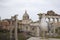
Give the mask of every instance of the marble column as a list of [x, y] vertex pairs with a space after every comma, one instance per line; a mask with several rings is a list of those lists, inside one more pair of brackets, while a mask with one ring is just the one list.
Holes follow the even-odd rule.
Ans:
[[53, 18], [53, 22], [55, 22], [55, 18]]
[[38, 26], [37, 29], [36, 36], [40, 36], [40, 30]]
[[55, 29], [55, 25], [53, 31], [54, 36], [53, 34], [54, 37], [55, 35], [55, 31], [56, 33]]
[[12, 18], [11, 16], [10, 27], [10, 40], [12, 40], [13, 35], [12, 37], [13, 34], [12, 33], [13, 28], [12, 30]]
[[18, 40], [17, 29], [17, 16], [19, 15], [15, 15], [14, 17], [15, 21], [15, 40]]
[[[55, 36], [56, 28], [55, 24], [52, 24], [53, 30], [53, 36]], [[55, 23], [55, 18], [53, 18], [53, 22]]]
[[57, 22], [59, 22], [59, 18], [55, 18], [57, 19]]
[[48, 18], [48, 19], [50, 23], [50, 18]]
[[39, 19], [41, 22], [41, 17]]
[[48, 23], [49, 27], [49, 37], [51, 37], [52, 29], [52, 24], [50, 23]]

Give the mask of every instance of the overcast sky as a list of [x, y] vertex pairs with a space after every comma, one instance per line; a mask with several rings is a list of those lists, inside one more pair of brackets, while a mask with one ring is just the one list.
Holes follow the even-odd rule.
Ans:
[[45, 13], [49, 10], [53, 10], [54, 11], [58, 14], [60, 13], [60, 0], [0, 0], [0, 15], [2, 19], [9, 18], [14, 15], [16, 14], [20, 15], [17, 17], [20, 19], [22, 19], [22, 16], [24, 13], [26, 9], [29, 15], [31, 17], [29, 18], [35, 21], [38, 20], [38, 15], [37, 14], [41, 13]]

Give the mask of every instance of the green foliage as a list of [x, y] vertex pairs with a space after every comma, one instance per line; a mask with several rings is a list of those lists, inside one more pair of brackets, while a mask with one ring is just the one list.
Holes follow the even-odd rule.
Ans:
[[[10, 33], [8, 32], [0, 32], [0, 40], [10, 40]], [[22, 34], [24, 33], [18, 33], [18, 40], [26, 40], [26, 37]]]
[[26, 37], [22, 34], [24, 33], [19, 33], [18, 35], [18, 39], [21, 40], [26, 40]]
[[9, 32], [9, 30], [4, 29], [0, 29], [0, 32]]

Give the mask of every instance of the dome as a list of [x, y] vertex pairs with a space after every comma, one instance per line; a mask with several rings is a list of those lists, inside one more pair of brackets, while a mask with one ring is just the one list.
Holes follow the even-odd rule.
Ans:
[[28, 14], [26, 10], [23, 16], [24, 21], [25, 19], [29, 19], [29, 15]]
[[29, 16], [27, 13], [27, 12], [26, 10], [23, 16]]

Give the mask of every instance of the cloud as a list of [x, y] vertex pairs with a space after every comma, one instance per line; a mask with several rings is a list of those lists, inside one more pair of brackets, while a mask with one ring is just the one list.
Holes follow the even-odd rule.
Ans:
[[[34, 20], [38, 19], [37, 13], [38, 14], [40, 12], [45, 12], [45, 13], [49, 10], [53, 10], [57, 13], [60, 13], [59, 9], [60, 11], [60, 0], [0, 0], [0, 12], [1, 16], [0, 14], [1, 17], [5, 18], [6, 16], [6, 18], [11, 16], [12, 15], [17, 14], [15, 13], [19, 14], [19, 19], [22, 19], [22, 15], [23, 15], [25, 10], [27, 10], [29, 15], [30, 15], [30, 19], [31, 18]], [[3, 15], [3, 14], [7, 14], [8, 15]], [[3, 16], [4, 16], [5, 17], [3, 17]]]

